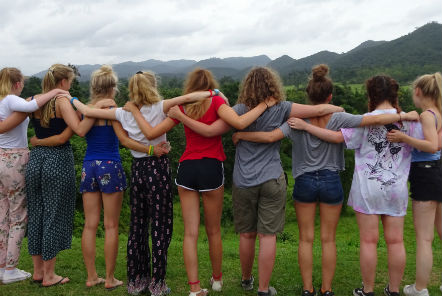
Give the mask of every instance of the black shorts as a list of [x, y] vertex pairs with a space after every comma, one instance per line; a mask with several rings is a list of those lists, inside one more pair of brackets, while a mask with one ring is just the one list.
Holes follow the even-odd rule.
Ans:
[[427, 162], [412, 162], [411, 165], [409, 177], [410, 185], [411, 199], [418, 201], [435, 201], [442, 202], [442, 169], [440, 161], [429, 161]]
[[184, 188], [190, 190], [202, 192], [207, 191], [212, 191], [224, 185], [224, 170], [222, 161], [212, 158], [202, 158], [204, 159], [186, 160], [179, 163], [177, 174], [175, 181], [176, 185]]

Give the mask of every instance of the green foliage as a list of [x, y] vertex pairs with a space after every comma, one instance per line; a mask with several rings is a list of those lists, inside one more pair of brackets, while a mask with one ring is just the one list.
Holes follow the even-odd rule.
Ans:
[[24, 87], [21, 94], [21, 97], [26, 98], [30, 97], [34, 95], [39, 94], [43, 91], [42, 90], [41, 84], [42, 80], [39, 78], [33, 76], [26, 79]]

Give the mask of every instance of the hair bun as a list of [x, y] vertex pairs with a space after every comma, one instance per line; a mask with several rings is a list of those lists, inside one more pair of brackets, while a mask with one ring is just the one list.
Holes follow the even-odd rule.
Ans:
[[101, 74], [105, 74], [104, 75], [108, 74], [112, 74], [113, 72], [113, 70], [111, 66], [109, 65], [102, 65], [100, 68], [100, 70]]
[[326, 75], [327, 75], [329, 70], [328, 66], [324, 64], [319, 64], [321, 65], [314, 66], [312, 69], [312, 75], [314, 80], [317, 81], [322, 81]]

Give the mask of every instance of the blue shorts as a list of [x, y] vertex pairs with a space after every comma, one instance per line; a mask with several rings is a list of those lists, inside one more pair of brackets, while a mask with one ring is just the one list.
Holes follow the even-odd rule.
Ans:
[[315, 202], [325, 203], [331, 205], [337, 205], [343, 202], [344, 195], [339, 173], [335, 171], [325, 170], [320, 170], [318, 171], [305, 173], [295, 178], [295, 183], [293, 191], [293, 200], [297, 202], [310, 203], [317, 203]]
[[84, 161], [81, 176], [80, 193], [89, 192], [95, 192], [99, 191], [105, 193], [111, 193], [124, 191], [127, 187], [126, 182], [126, 178], [122, 166], [121, 162], [117, 161], [103, 160], [95, 160], [91, 161]]

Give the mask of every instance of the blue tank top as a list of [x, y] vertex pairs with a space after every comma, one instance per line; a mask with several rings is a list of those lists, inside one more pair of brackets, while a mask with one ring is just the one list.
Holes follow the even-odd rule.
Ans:
[[[417, 150], [418, 149], [413, 149], [412, 152], [412, 158], [411, 162], [419, 162], [430, 161], [439, 160], [441, 155], [441, 151], [438, 151], [434, 153], [430, 153]], [[432, 113], [435, 118], [436, 124], [436, 130], [438, 124], [436, 115], [433, 111], [429, 110], [427, 110], [428, 112]], [[420, 130], [417, 132], [421, 133], [423, 139], [423, 133], [421, 125], [418, 125]]]
[[90, 130], [85, 136], [87, 144], [87, 148], [84, 160], [88, 161], [97, 160], [104, 160], [121, 161], [119, 150], [119, 142], [117, 137], [111, 125], [106, 125], [104, 126], [93, 126]]

